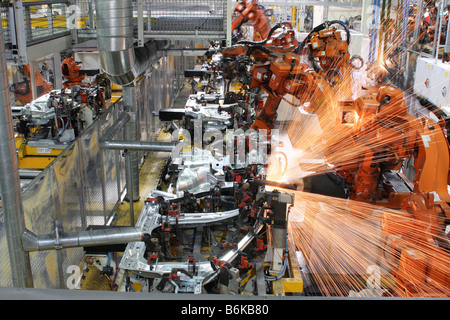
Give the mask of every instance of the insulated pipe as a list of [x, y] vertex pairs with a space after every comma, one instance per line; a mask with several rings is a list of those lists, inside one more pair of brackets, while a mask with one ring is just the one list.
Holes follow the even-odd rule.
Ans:
[[102, 67], [109, 79], [113, 82], [123, 86], [130, 84], [146, 71], [158, 58], [157, 51], [168, 48], [169, 42], [166, 40], [149, 41], [142, 47], [134, 48], [134, 25], [132, 0], [119, 0], [107, 1], [95, 0], [96, 9], [97, 39], [100, 59]]
[[25, 225], [17, 159], [13, 129], [12, 122], [12, 116], [9, 95], [7, 69], [5, 58], [5, 50], [3, 36], [3, 29], [0, 27], [0, 190], [2, 190], [2, 204], [4, 211], [4, 224], [10, 260], [12, 285], [19, 288], [33, 287], [33, 281], [29, 256], [22, 248], [21, 235], [25, 229]]
[[[133, 201], [139, 200], [139, 181], [138, 158], [137, 150], [138, 151], [172, 152], [178, 143], [153, 141], [147, 142], [141, 141], [137, 141], [136, 121], [130, 121], [133, 117], [126, 111], [120, 115], [118, 120], [109, 128], [106, 131], [99, 141], [101, 148], [116, 150], [127, 150], [125, 161], [126, 167], [126, 175], [127, 193], [126, 197], [130, 204], [130, 223], [132, 227], [134, 224], [134, 208]], [[137, 108], [133, 108], [134, 102], [133, 95], [134, 97], [135, 87], [124, 87], [124, 102], [131, 112]], [[124, 126], [126, 138], [131, 140], [121, 141], [113, 141], [114, 135]]]
[[120, 150], [146, 151], [163, 152], [172, 152], [178, 143], [172, 142], [148, 141], [103, 141], [101, 144], [102, 147], [107, 149]]
[[140, 241], [142, 240], [142, 232], [134, 227], [113, 227], [105, 229], [86, 230], [75, 232], [49, 234], [45, 235], [37, 235], [27, 229], [23, 234], [22, 238], [24, 250], [32, 252], [33, 251], [58, 250], [67, 248], [99, 246], [105, 245], [124, 244], [129, 242]]

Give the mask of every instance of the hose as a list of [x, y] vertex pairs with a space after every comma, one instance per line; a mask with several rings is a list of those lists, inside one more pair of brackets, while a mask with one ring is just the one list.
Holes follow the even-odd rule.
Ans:
[[[344, 81], [344, 76], [341, 71], [337, 68], [333, 68], [329, 70], [328, 71], [326, 75], [328, 79], [329, 77], [329, 81], [332, 86], [334, 86]], [[335, 82], [334, 77], [337, 73], [338, 77], [339, 75], [340, 81], [336, 81]]]
[[266, 47], [262, 46], [264, 45], [257, 44], [249, 47], [246, 53], [247, 56], [251, 56], [251, 55], [255, 50], [259, 50], [270, 55], [274, 54], [274, 52]]
[[347, 25], [343, 22], [339, 20], [333, 20], [329, 22], [329, 25], [336, 24], [337, 24], [341, 25], [344, 29], [346, 33], [347, 37], [347, 41], [346, 39], [347, 44], [350, 44], [350, 31]]
[[[64, 122], [64, 118], [60, 117], [59, 119], [61, 119], [62, 125], [62, 130], [60, 131], [57, 131], [57, 134], [56, 136], [52, 138], [52, 140], [57, 139], [61, 137], [62, 137], [62, 136], [65, 131], [67, 127], [67, 125], [65, 121]], [[57, 123], [56, 124], [57, 130], [59, 129], [59, 127]]]
[[[26, 95], [30, 93], [30, 86], [29, 79], [27, 78], [25, 78], [24, 81], [16, 84], [11, 85], [9, 90], [15, 94], [22, 95]], [[25, 91], [21, 91], [20, 89], [15, 89], [14, 86], [16, 85], [26, 84], [26, 88]]]
[[[359, 70], [363, 67], [364, 63], [364, 62], [361, 56], [357, 55], [353, 55], [350, 59], [350, 64], [351, 68], [356, 69], [354, 70]], [[358, 67], [353, 64], [353, 60], [354, 62], [355, 60], [359, 60], [361, 62], [361, 66]], [[387, 66], [386, 69], [388, 69]], [[386, 67], [386, 64], [385, 65]]]

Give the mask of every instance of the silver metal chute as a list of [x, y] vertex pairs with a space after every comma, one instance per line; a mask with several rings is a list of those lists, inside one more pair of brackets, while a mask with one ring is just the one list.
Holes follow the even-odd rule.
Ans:
[[110, 80], [115, 83], [124, 86], [130, 84], [146, 71], [158, 58], [157, 51], [168, 48], [169, 42], [165, 40], [149, 41], [142, 47], [134, 47], [134, 33], [133, 4], [133, 0], [123, 0], [105, 1], [95, 0], [96, 9], [97, 39], [100, 59], [102, 67]]

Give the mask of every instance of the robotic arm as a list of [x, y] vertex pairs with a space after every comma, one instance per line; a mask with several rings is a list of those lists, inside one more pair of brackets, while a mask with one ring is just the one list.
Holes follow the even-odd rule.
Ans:
[[[302, 102], [309, 102], [311, 110], [318, 112], [324, 112], [324, 104], [328, 95], [331, 99], [333, 95], [332, 89], [323, 77], [311, 70], [308, 70], [308, 65], [301, 62], [299, 56], [293, 53], [289, 53], [278, 58], [271, 64], [255, 65], [253, 69], [253, 76], [251, 88], [256, 88], [261, 87], [269, 95], [261, 111], [258, 115], [251, 129], [264, 129], [270, 131], [273, 127], [276, 118], [278, 106], [286, 94], [290, 94], [296, 97]], [[324, 118], [319, 117], [319, 121]]]
[[[33, 101], [33, 96], [31, 88], [31, 72], [29, 64], [23, 66], [19, 69], [22, 74], [24, 81], [11, 85], [10, 89], [15, 95], [20, 102], [24, 105]], [[50, 82], [46, 81], [42, 75], [36, 67], [34, 72], [37, 92], [38, 97], [51, 91], [53, 86]]]
[[61, 65], [62, 73], [65, 79], [63, 83], [64, 88], [69, 89], [75, 86], [76, 85], [80, 86], [85, 77], [85, 75], [80, 74], [80, 69], [83, 67], [78, 63], [76, 62], [72, 56], [70, 56], [62, 61], [62, 67]]
[[[296, 40], [294, 31], [283, 24], [277, 24], [270, 31], [267, 38], [261, 42], [247, 41], [240, 41], [235, 46], [224, 49], [222, 53], [224, 57], [239, 60], [242, 55], [251, 56], [259, 63], [254, 64], [251, 70], [251, 83], [250, 88], [255, 88], [263, 89], [269, 96], [251, 129], [272, 130], [279, 104], [286, 94], [290, 94], [299, 99], [301, 103], [310, 102], [310, 109], [317, 113], [327, 112], [322, 106], [326, 100], [335, 100], [336, 96], [333, 88], [337, 83], [346, 80], [346, 84], [350, 85], [352, 60], [348, 52], [348, 45], [350, 41], [350, 34], [347, 28], [347, 39], [343, 40], [340, 32], [333, 25], [338, 24], [343, 24], [339, 21], [331, 21], [322, 24], [315, 28], [299, 46]], [[302, 57], [305, 46], [307, 46], [309, 54], [307, 61]], [[336, 82], [335, 75], [340, 75], [340, 80]], [[320, 122], [324, 117], [319, 117]], [[314, 68], [310, 68], [310, 62]]]
[[266, 10], [260, 5], [259, 5], [257, 0], [240, 0], [236, 6], [234, 10], [235, 19], [233, 19], [232, 26], [233, 33], [239, 41], [239, 37], [240, 38], [238, 34], [242, 25], [246, 23], [251, 23], [254, 27], [254, 33], [253, 40], [258, 41], [267, 38], [271, 27], [269, 18], [266, 13]]
[[[390, 245], [393, 253], [393, 272], [402, 296], [426, 295], [434, 296], [447, 296], [450, 285], [446, 264], [450, 259], [450, 243], [448, 235], [450, 216], [450, 197], [448, 193], [450, 158], [447, 137], [440, 125], [425, 119], [419, 119], [408, 114], [402, 91], [390, 85], [383, 85], [365, 88], [366, 92], [358, 98], [340, 100], [334, 87], [335, 83], [327, 76], [327, 72], [336, 68], [348, 77], [353, 67], [347, 51], [349, 45], [333, 35], [336, 29], [317, 28], [295, 51], [277, 54], [261, 45], [250, 46], [250, 55], [261, 51], [267, 56], [252, 66], [250, 88], [263, 90], [269, 95], [251, 128], [271, 130], [274, 126], [278, 107], [286, 94], [290, 94], [299, 99], [301, 104], [309, 102], [308, 111], [315, 112], [325, 133], [325, 155], [327, 162], [333, 165], [335, 173], [344, 179], [349, 189], [348, 197], [353, 200], [365, 202], [399, 210], [397, 215], [387, 211], [381, 218], [382, 231], [387, 235], [403, 236], [392, 241]], [[312, 70], [308, 64], [303, 63], [299, 54], [308, 43], [310, 56], [314, 59], [316, 70]], [[415, 174], [411, 182], [405, 177], [401, 170], [405, 163], [413, 161]], [[332, 49], [327, 49], [327, 44], [335, 43]], [[338, 123], [334, 130], [326, 130]]]

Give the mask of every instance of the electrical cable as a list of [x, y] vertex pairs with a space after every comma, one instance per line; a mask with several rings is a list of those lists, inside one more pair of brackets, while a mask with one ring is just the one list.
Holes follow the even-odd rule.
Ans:
[[[57, 130], [57, 135], [54, 137], [50, 139], [54, 140], [58, 138], [61, 137], [66, 129], [66, 124], [63, 118], [62, 117], [58, 118], [61, 119], [62, 125], [63, 126], [61, 131], [58, 131]], [[58, 130], [58, 126], [56, 123], [57, 129]]]
[[339, 24], [344, 27], [347, 37], [346, 41], [349, 45], [350, 43], [350, 31], [345, 23], [339, 20], [334, 20], [330, 21], [326, 21], [312, 29], [310, 33], [307, 36], [299, 45], [293, 52], [297, 54], [303, 49], [307, 42], [310, 38], [312, 34], [319, 32], [333, 24]]
[[344, 29], [347, 35], [347, 39], [346, 40], [347, 44], [350, 44], [350, 31], [347, 25], [343, 22], [339, 20], [331, 20], [333, 21], [329, 21], [329, 25], [336, 24], [337, 24], [341, 25]]

